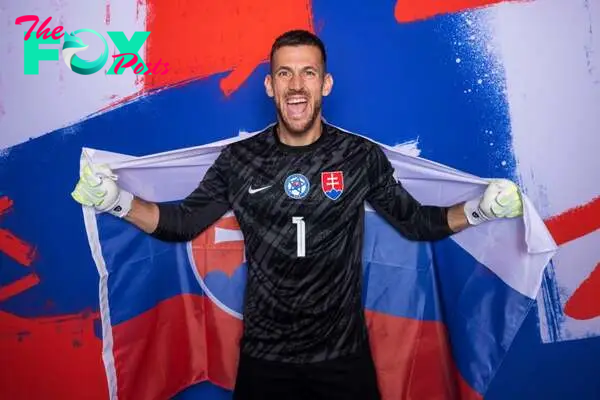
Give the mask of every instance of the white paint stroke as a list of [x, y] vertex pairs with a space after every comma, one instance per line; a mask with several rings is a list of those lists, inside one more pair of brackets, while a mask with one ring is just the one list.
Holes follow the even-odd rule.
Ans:
[[[104, 69], [94, 74], [86, 76], [69, 71], [60, 54], [63, 44], [45, 46], [59, 49], [59, 61], [40, 61], [38, 75], [24, 75], [23, 35], [32, 24], [15, 25], [15, 21], [19, 16], [34, 14], [40, 18], [36, 30], [48, 16], [53, 18], [47, 26], [51, 31], [60, 24], [69, 32], [85, 28], [93, 29], [103, 35], [108, 42], [110, 56], [118, 52], [105, 31], [123, 31], [129, 39], [135, 31], [145, 31], [145, 8], [133, 0], [110, 2], [110, 19], [106, 18], [107, 7], [105, 2], [60, 1], [52, 0], [11, 1], [1, 7], [0, 18], [0, 111], [0, 149], [9, 147], [81, 121], [119, 99], [135, 94], [140, 88], [133, 71], [129, 70], [121, 75], [106, 75], [105, 71], [112, 65], [112, 56], [108, 60]], [[94, 60], [102, 50], [102, 41], [91, 33], [82, 33], [78, 36], [91, 47], [80, 55], [83, 59]]]
[[421, 151], [418, 146], [419, 143], [417, 138], [413, 140], [409, 140], [395, 145], [393, 147], [402, 153], [411, 156], [416, 157], [420, 156], [421, 152]]
[[[537, 0], [531, 3], [498, 5], [487, 13], [493, 47], [502, 63], [505, 72], [513, 142], [519, 177], [523, 186], [543, 217], [548, 217], [585, 203], [600, 195], [600, 64], [600, 2], [588, 0]], [[600, 259], [597, 233], [592, 241], [592, 234], [561, 247], [554, 261], [555, 281], [550, 282], [560, 294], [560, 305], [554, 304], [550, 310], [544, 307], [544, 296], [539, 297], [539, 312], [555, 314], [557, 305], [562, 310], [566, 301]], [[560, 323], [560, 341], [600, 335], [600, 321], [579, 321], [567, 318]], [[544, 341], [549, 341], [547, 314], [540, 319], [541, 336]]]

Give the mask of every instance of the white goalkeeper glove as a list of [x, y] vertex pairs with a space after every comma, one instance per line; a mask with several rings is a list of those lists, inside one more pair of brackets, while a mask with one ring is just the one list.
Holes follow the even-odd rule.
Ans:
[[464, 207], [465, 216], [471, 225], [478, 225], [484, 222], [494, 220], [500, 218], [514, 218], [523, 215], [523, 209], [522, 198], [519, 189], [516, 184], [509, 180], [503, 179], [496, 179], [490, 183], [481, 197], [467, 201]]
[[133, 197], [131, 193], [118, 187], [116, 181], [118, 178], [107, 165], [95, 165], [93, 169], [88, 163], [84, 167], [81, 171], [80, 178], [71, 195], [79, 203], [86, 206], [91, 206], [100, 212], [107, 212], [120, 218], [124, 217], [130, 210]]

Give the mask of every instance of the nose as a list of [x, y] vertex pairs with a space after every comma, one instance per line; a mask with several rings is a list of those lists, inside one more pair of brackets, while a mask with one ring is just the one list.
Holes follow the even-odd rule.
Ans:
[[290, 89], [296, 90], [300, 90], [302, 87], [303, 83], [300, 74], [293, 74], [292, 78], [290, 79], [289, 84]]

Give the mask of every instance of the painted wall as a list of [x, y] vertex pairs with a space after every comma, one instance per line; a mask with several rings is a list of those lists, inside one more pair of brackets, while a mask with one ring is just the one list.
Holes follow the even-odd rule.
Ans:
[[[596, 155], [600, 139], [600, 3], [593, 0], [478, 1], [492, 5], [468, 10], [457, 0], [445, 2], [444, 9], [428, 8], [415, 0], [382, 1], [368, 5], [359, 1], [335, 2], [236, 0], [220, 6], [207, 1], [121, 1], [59, 2], [47, 0], [12, 2], [0, 0], [0, 257], [0, 364], [11, 367], [0, 375], [0, 392], [11, 398], [80, 398], [83, 391], [91, 398], [107, 397], [99, 337], [97, 275], [88, 247], [79, 206], [68, 196], [76, 179], [81, 146], [139, 155], [200, 144], [263, 128], [275, 115], [262, 86], [271, 39], [286, 29], [300, 27], [316, 31], [327, 43], [335, 83], [333, 93], [325, 102], [325, 117], [334, 123], [390, 145], [409, 143], [418, 155], [482, 176], [508, 177], [519, 181], [544, 217], [561, 248], [549, 269], [536, 309], [532, 311], [490, 389], [487, 399], [552, 398], [600, 398], [600, 245], [600, 161]], [[140, 52], [148, 63], [169, 63], [167, 74], [139, 78], [130, 70], [120, 75], [106, 75], [110, 62], [101, 72], [86, 76], [70, 72], [62, 59], [40, 62], [38, 75], [24, 75], [24, 33], [31, 24], [15, 25], [17, 17], [32, 14], [51, 18], [48, 28], [64, 25], [67, 30], [123, 31], [127, 37], [146, 28], [152, 33]], [[197, 398], [210, 392], [213, 398], [228, 398], [229, 393], [203, 383], [182, 393], [179, 398]], [[85, 32], [80, 37], [90, 46], [84, 57], [93, 59], [99, 56], [101, 40]], [[109, 40], [110, 55], [117, 51]]]

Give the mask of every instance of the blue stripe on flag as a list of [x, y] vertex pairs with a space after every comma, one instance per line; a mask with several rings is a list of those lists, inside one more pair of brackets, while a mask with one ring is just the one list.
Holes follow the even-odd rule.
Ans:
[[456, 365], [467, 383], [479, 393], [484, 393], [499, 367], [510, 345], [534, 301], [513, 289], [486, 267], [478, 262], [452, 239], [447, 239], [433, 244], [436, 267], [436, 282], [441, 299], [443, 320], [448, 329]]
[[373, 212], [367, 212], [365, 218], [365, 240], [363, 256], [365, 283], [365, 305], [367, 309], [401, 317], [423, 320], [441, 320], [435, 301], [434, 288], [432, 274], [432, 260], [431, 245], [427, 243], [420, 243], [407, 240], [380, 216]]
[[365, 220], [365, 246], [364, 251], [365, 285], [365, 304], [368, 309], [392, 315], [414, 319], [443, 321], [448, 329], [456, 365], [467, 383], [479, 393], [483, 393], [498, 369], [507, 350], [534, 301], [514, 290], [486, 267], [478, 262], [452, 239], [446, 239], [432, 244], [412, 242], [404, 238], [378, 215], [368, 211]]
[[177, 295], [190, 293], [200, 295], [204, 295], [190, 267], [185, 243], [168, 243], [154, 239], [129, 223], [118, 219], [111, 215], [101, 214], [96, 218], [102, 251], [109, 275], [108, 284], [108, 292], [111, 314], [111, 321], [114, 326], [156, 306], [159, 302]]

